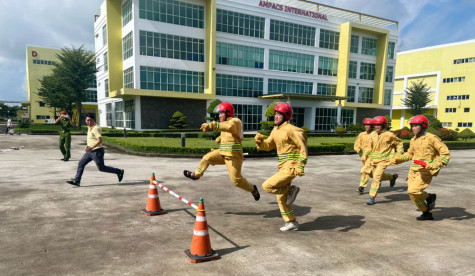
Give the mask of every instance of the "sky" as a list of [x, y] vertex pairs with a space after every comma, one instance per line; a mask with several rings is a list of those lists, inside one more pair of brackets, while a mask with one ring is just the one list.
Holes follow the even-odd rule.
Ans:
[[[11, 101], [26, 101], [26, 45], [60, 49], [66, 46], [79, 48], [82, 44], [88, 50], [94, 51], [94, 15], [100, 7], [103, 0], [0, 0], [0, 100]], [[431, 46], [475, 39], [475, 0], [316, 0], [316, 2], [397, 21], [399, 22], [399, 40], [397, 46], [398, 51], [404, 51]], [[260, 0], [244, 0], [244, 1], [257, 4]]]

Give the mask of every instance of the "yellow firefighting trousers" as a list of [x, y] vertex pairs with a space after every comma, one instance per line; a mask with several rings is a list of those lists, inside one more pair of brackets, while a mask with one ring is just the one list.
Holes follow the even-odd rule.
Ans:
[[393, 176], [391, 174], [385, 173], [385, 169], [390, 165], [389, 161], [383, 161], [376, 164], [372, 164], [372, 171], [370, 175], [373, 179], [371, 186], [371, 189], [369, 195], [374, 198], [376, 197], [382, 181], [391, 180], [392, 180]]
[[249, 183], [241, 174], [241, 170], [243, 161], [243, 156], [224, 156], [220, 154], [219, 150], [213, 150], [204, 156], [200, 162], [198, 168], [195, 172], [195, 176], [201, 177], [206, 170], [210, 165], [226, 165], [228, 170], [229, 176], [233, 184], [239, 188], [250, 192], [254, 191], [254, 186]]
[[[373, 176], [372, 168], [370, 159], [369, 159], [364, 162], [362, 161], [361, 177], [360, 184], [361, 187], [366, 188], [370, 178], [374, 177]], [[383, 173], [383, 177], [382, 177], [381, 181], [390, 180], [392, 180], [392, 175], [387, 173]]]
[[425, 169], [422, 169], [418, 171], [410, 170], [409, 173], [407, 182], [408, 184], [408, 193], [410, 198], [420, 211], [425, 212], [427, 211], [427, 205], [425, 201], [428, 197], [428, 193], [424, 191], [429, 185], [433, 177], [430, 171]]
[[262, 184], [263, 189], [268, 193], [272, 194], [276, 194], [277, 201], [283, 218], [286, 222], [295, 221], [295, 215], [293, 210], [291, 206], [286, 204], [287, 196], [291, 186], [291, 181], [296, 177], [294, 168], [281, 168], [278, 172], [268, 179]]

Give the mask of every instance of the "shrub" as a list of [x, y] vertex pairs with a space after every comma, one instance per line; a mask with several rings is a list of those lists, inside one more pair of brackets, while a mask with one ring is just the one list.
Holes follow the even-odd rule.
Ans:
[[183, 115], [180, 111], [176, 111], [172, 116], [169, 126], [170, 129], [183, 129], [187, 127], [189, 126], [186, 123], [186, 116]]
[[423, 115], [428, 119], [429, 122], [429, 126], [435, 129], [439, 129], [442, 128], [442, 124], [438, 119], [431, 115]]
[[310, 129], [308, 127], [304, 126], [302, 126], [302, 131], [303, 129], [304, 133], [309, 133], [310, 131]]
[[475, 133], [468, 128], [465, 129], [459, 133], [459, 136], [462, 140], [467, 141], [467, 140], [475, 137]]
[[438, 131], [439, 135], [438, 136], [442, 139], [440, 140], [447, 141], [456, 141], [458, 138], [458, 134], [456, 131], [444, 128], [440, 128]]
[[346, 130], [341, 124], [335, 131], [335, 132], [338, 136], [343, 137], [343, 134], [346, 134], [347, 131]]
[[405, 127], [399, 130], [392, 131], [398, 138], [403, 139], [410, 139], [414, 137], [413, 133], [408, 129], [410, 128]]

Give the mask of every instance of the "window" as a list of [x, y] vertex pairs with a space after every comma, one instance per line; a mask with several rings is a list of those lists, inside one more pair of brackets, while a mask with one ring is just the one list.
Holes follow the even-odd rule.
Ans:
[[447, 83], [460, 82], [464, 82], [465, 80], [465, 76], [461, 77], [447, 78], [445, 78], [443, 79], [443, 83]]
[[175, 59], [187, 60], [191, 61], [204, 62], [204, 40], [200, 39], [184, 37], [166, 34], [156, 33], [144, 31], [140, 31], [140, 55], [152, 56]]
[[466, 127], [470, 128], [472, 127], [472, 123], [470, 122], [459, 122], [458, 125], [458, 127]]
[[125, 127], [128, 128], [132, 129], [135, 128], [135, 110], [134, 101], [132, 98], [131, 100], [127, 100], [124, 102], [125, 108]]
[[217, 60], [217, 64], [229, 65], [236, 66], [244, 67], [261, 69], [263, 68], [264, 54], [264, 49], [255, 47], [240, 45], [218, 42], [216, 44]]
[[123, 52], [123, 60], [125, 60], [132, 56], [133, 56], [133, 38], [132, 31], [126, 35], [123, 39], [122, 41], [123, 47], [122, 46]]
[[34, 59], [33, 62], [33, 64], [46, 65], [55, 65], [55, 62], [53, 61], [44, 60], [40, 60]]
[[285, 42], [304, 45], [309, 46], [315, 46], [315, 35], [316, 29], [313, 27], [275, 20], [271, 19], [270, 34], [270, 40], [280, 41]]
[[253, 77], [230, 75], [220, 74], [216, 74], [216, 95], [228, 96], [245, 97], [257, 97], [262, 96], [263, 92], [263, 78], [259, 78]]
[[475, 57], [470, 57], [472, 58], [468, 58], [456, 59], [454, 60], [454, 64], [472, 63], [474, 63], [475, 61]]
[[103, 45], [106, 45], [107, 43], [107, 28], [105, 24], [102, 29], [103, 43]]
[[107, 126], [111, 127], [112, 125], [112, 105], [113, 104], [110, 103], [106, 104], [106, 126]]
[[388, 105], [387, 106], [391, 105], [392, 92], [391, 89], [385, 89], [384, 92], [385, 90], [384, 99], [384, 105]]
[[45, 107], [46, 106], [44, 102], [39, 102], [39, 106], [41, 107]]
[[49, 120], [50, 118], [50, 116], [48, 115], [37, 115], [36, 118], [38, 120]]
[[447, 113], [456, 113], [456, 108], [446, 108], [445, 111]]
[[141, 66], [140, 69], [140, 89], [157, 90], [179, 92], [204, 93], [204, 73], [200, 72], [170, 69]]
[[116, 102], [115, 105], [116, 123], [116, 127], [120, 127], [123, 128], [124, 126], [124, 108], [123, 101], [119, 102]]
[[122, 26], [124, 26], [129, 22], [132, 20], [132, 0], [126, 0], [122, 6]]
[[355, 97], [356, 87], [354, 86], [348, 86], [347, 91], [347, 97], [348, 97], [350, 98], [346, 101], [348, 102], [350, 102], [354, 103], [355, 101]]
[[359, 51], [358, 52], [359, 46], [359, 36], [355, 35], [351, 35], [351, 41], [350, 52], [353, 53], [358, 53]]
[[370, 80], [374, 80], [375, 78], [376, 71], [375, 64], [361, 62], [360, 69], [360, 79]]
[[324, 95], [335, 96], [336, 94], [337, 85], [336, 84], [332, 84], [318, 83], [317, 86], [317, 90], [316, 94], [319, 95]]
[[470, 108], [464, 108], [464, 112], [466, 113], [470, 112]]
[[260, 127], [260, 122], [262, 119], [262, 106], [260, 105], [247, 105], [235, 104], [234, 106], [236, 115], [239, 119], [240, 118], [243, 124], [243, 131], [254, 131], [259, 129]]
[[339, 32], [332, 31], [323, 29], [320, 29], [320, 38], [319, 47], [322, 48], [337, 50], [339, 49]]
[[385, 81], [388, 82], [393, 82], [394, 68], [393, 66], [387, 66]]
[[349, 64], [349, 71], [348, 78], [351, 78], [356, 79], [357, 77], [357, 63], [358, 65], [357, 61], [350, 61]]
[[470, 96], [471, 95], [449, 95], [451, 96], [447, 96], [447, 100], [469, 100]]
[[236, 12], [221, 9], [217, 9], [217, 22], [216, 29], [218, 32], [222, 32], [240, 35], [253, 37], [264, 38], [265, 22], [265, 18]]
[[85, 90], [83, 95], [84, 97], [84, 102], [97, 102], [97, 91], [95, 90]]
[[361, 54], [373, 56], [376, 56], [377, 40], [372, 38], [363, 37], [362, 40], [362, 50]]
[[359, 91], [358, 102], [361, 103], [373, 103], [374, 88], [363, 87], [359, 87]]
[[305, 108], [297, 107], [293, 107], [293, 112], [292, 121], [294, 121], [296, 126], [299, 127], [300, 127], [304, 126], [305, 122]]
[[313, 83], [311, 82], [294, 81], [290, 80], [274, 79], [269, 79], [268, 86], [268, 94], [280, 94], [284, 93], [301, 94], [312, 94], [313, 87]]
[[275, 70], [293, 72], [304, 73], [309, 74], [313, 74], [314, 70], [314, 55], [309, 55], [291, 52], [270, 49], [269, 56], [269, 70]]
[[446, 128], [451, 127], [452, 127], [452, 122], [442, 122], [442, 127]]
[[124, 88], [134, 88], [134, 72], [133, 67], [131, 67], [123, 71], [123, 74]]
[[139, 3], [139, 18], [172, 24], [204, 29], [204, 6], [183, 2], [172, 0], [141, 0]]
[[[337, 124], [337, 108], [316, 108], [315, 125], [315, 130], [321, 132], [329, 132], [335, 128]], [[341, 109], [341, 124], [345, 127], [352, 123], [354, 118], [354, 110], [350, 109]]]
[[106, 51], [103, 55], [104, 65], [104, 72], [107, 72], [108, 70], [108, 58], [107, 53]]
[[109, 97], [109, 82], [107, 78], [106, 80], [104, 80], [105, 93], [105, 97]]
[[95, 76], [89, 80], [87, 85], [89, 85], [86, 87], [91, 88], [97, 88], [97, 80]]
[[390, 59], [394, 59], [395, 49], [395, 42], [389, 42], [388, 45], [388, 58]]
[[318, 74], [321, 75], [333, 76], [337, 76], [338, 66], [338, 60], [337, 58], [333, 58], [321, 56], [319, 56], [318, 67]]

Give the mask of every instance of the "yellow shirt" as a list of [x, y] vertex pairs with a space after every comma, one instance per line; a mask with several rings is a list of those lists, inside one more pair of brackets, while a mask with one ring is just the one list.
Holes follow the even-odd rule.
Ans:
[[239, 118], [235, 117], [228, 117], [226, 121], [222, 122], [218, 122], [214, 121], [209, 124], [209, 128], [221, 131], [221, 135], [219, 140], [220, 146], [219, 150], [221, 155], [226, 156], [243, 156], [243, 149], [241, 144], [243, 137], [242, 126], [242, 122]]
[[368, 152], [369, 149], [371, 145], [371, 136], [372, 132], [371, 131], [368, 135], [367, 131], [363, 132], [358, 135], [356, 140], [354, 144], [354, 150], [361, 156], [363, 155], [361, 154]]
[[[101, 139], [101, 129], [97, 124], [92, 127], [93, 128], [88, 127], [87, 140], [87, 146], [91, 147], [95, 145], [99, 140], [100, 137]], [[96, 146], [93, 150], [95, 150], [103, 147], [101, 142], [100, 144]]]
[[395, 149], [399, 155], [404, 153], [403, 143], [401, 139], [397, 137], [394, 133], [384, 130], [379, 134], [375, 130], [371, 134], [370, 147], [370, 151], [369, 155], [373, 163], [377, 163], [391, 159], [393, 157], [392, 155]]

